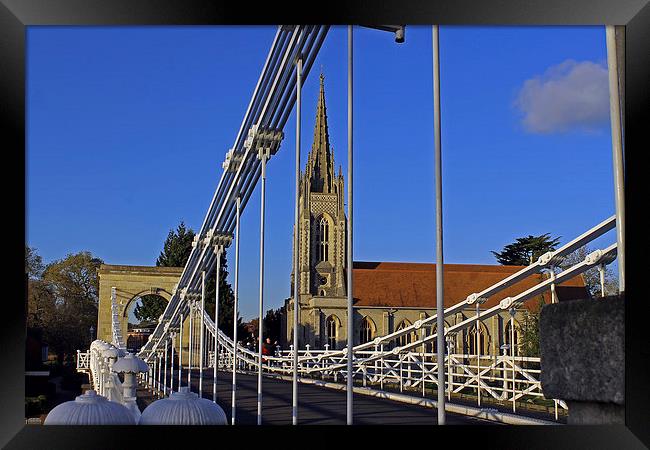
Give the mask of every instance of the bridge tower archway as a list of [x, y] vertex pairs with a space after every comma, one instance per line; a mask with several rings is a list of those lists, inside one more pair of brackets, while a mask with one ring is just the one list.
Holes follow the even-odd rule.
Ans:
[[126, 339], [128, 324], [128, 312], [134, 301], [145, 295], [156, 295], [168, 301], [171, 299], [173, 290], [180, 278], [183, 268], [177, 267], [163, 267], [116, 265], [102, 264], [98, 270], [99, 286], [99, 297], [97, 331], [97, 338], [110, 342], [112, 338], [111, 290], [115, 286], [118, 310], [123, 335]]

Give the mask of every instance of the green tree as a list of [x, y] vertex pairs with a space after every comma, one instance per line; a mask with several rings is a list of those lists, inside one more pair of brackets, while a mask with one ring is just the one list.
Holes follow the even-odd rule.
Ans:
[[99, 258], [93, 257], [90, 252], [85, 251], [75, 254], [71, 254], [60, 260], [55, 261], [45, 266], [40, 279], [31, 279], [28, 284], [28, 327], [42, 327], [44, 340], [62, 361], [66, 355], [74, 354], [77, 349], [87, 349], [91, 342], [90, 327], [96, 327], [98, 304], [98, 281], [97, 270], [102, 262]]
[[515, 242], [504, 247], [501, 252], [491, 252], [496, 258], [499, 263], [503, 265], [520, 265], [524, 266], [532, 264], [534, 262], [545, 253], [555, 250], [559, 243], [559, 238], [551, 238], [549, 233], [538, 236], [534, 236], [530, 235], [526, 237], [517, 238]]
[[281, 330], [281, 316], [282, 308], [278, 308], [276, 309], [271, 309], [266, 312], [264, 319], [264, 336], [270, 337], [273, 342], [280, 340]]
[[51, 321], [52, 315], [56, 313], [55, 298], [51, 288], [47, 283], [40, 279], [28, 279], [28, 303], [27, 328], [43, 328]]
[[[187, 229], [182, 221], [176, 231], [170, 230], [162, 251], [156, 262], [156, 266], [167, 267], [184, 267], [190, 255], [195, 234], [192, 229]], [[234, 292], [227, 280], [228, 268], [226, 253], [221, 254], [221, 266], [219, 278], [219, 328], [232, 338], [233, 332], [233, 322]], [[206, 274], [206, 310], [214, 319], [216, 287], [216, 266], [211, 272]], [[244, 335], [244, 329], [240, 315], [237, 320], [238, 326], [238, 337]]]
[[170, 229], [164, 247], [156, 261], [156, 266], [163, 267], [184, 267], [190, 255], [192, 248], [192, 244], [195, 234], [192, 229], [186, 229], [184, 222], [181, 222], [175, 231]]
[[163, 298], [157, 295], [145, 295], [140, 298], [140, 302], [136, 306], [134, 310], [134, 316], [141, 322], [157, 322], [159, 317], [165, 310], [167, 303]]
[[[188, 260], [192, 249], [192, 244], [195, 234], [193, 230], [186, 227], [182, 220], [176, 230], [170, 230], [163, 246], [163, 249], [156, 261], [156, 266], [161, 267], [184, 267]], [[158, 319], [165, 309], [167, 305], [166, 300], [159, 296], [155, 295], [143, 295], [140, 302], [134, 309], [134, 314], [141, 324], [144, 322], [150, 322], [157, 323]]]
[[[228, 273], [228, 265], [226, 252], [221, 254], [219, 285], [219, 320], [218, 327], [228, 336], [232, 338], [233, 333], [234, 292], [231, 285], [227, 280]], [[214, 317], [215, 310], [216, 282], [216, 265], [215, 269], [208, 274], [206, 272], [206, 310], [212, 319]], [[246, 331], [240, 315], [237, 315], [238, 338], [245, 336]]]
[[540, 296], [538, 304], [535, 309], [525, 312], [521, 326], [521, 330], [520, 355], [528, 357], [537, 357], [540, 355], [539, 332], [539, 318], [541, 309], [545, 304], [543, 296]]

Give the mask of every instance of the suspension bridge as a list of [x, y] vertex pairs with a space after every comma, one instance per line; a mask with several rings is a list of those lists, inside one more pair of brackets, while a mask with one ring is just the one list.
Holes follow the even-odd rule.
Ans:
[[[446, 309], [442, 304], [443, 272], [441, 202], [437, 202], [437, 312], [410, 325], [354, 346], [353, 320], [348, 321], [347, 347], [338, 349], [290, 346], [271, 355], [262, 355], [263, 334], [260, 326], [259, 349], [248, 349], [238, 341], [236, 324], [232, 338], [214, 325], [219, 322], [219, 285], [217, 281], [214, 316], [205, 309], [207, 276], [220, 273], [221, 255], [228, 249], [234, 253], [234, 324], [238, 313], [240, 220], [257, 185], [261, 185], [259, 304], [260, 321], [263, 315], [265, 198], [266, 166], [286, 139], [283, 130], [294, 107], [297, 119], [295, 140], [296, 168], [295, 226], [298, 230], [301, 118], [301, 90], [328, 32], [329, 26], [279, 26], [236, 138], [224, 161], [222, 175], [192, 246], [191, 253], [168, 303], [149, 339], [134, 358], [128, 354], [113, 291], [112, 342], [95, 341], [87, 352], [78, 352], [77, 370], [88, 373], [92, 386], [99, 394], [124, 405], [139, 417], [136, 390], [152, 401], [188, 389], [222, 406], [231, 424], [394, 423], [493, 423], [530, 424], [563, 423], [568, 407], [562, 399], [545, 399], [540, 382], [541, 359], [514, 354], [514, 345], [501, 346], [502, 354], [481, 354], [479, 344], [471, 354], [454, 352], [457, 333], [476, 327], [495, 315], [509, 314], [513, 321], [514, 310], [547, 291], [557, 303], [556, 286], [594, 268], [602, 270], [618, 258], [619, 277], [623, 291], [622, 198], [617, 197], [617, 212], [555, 250], [544, 254], [531, 264], [484, 289], [453, 301]], [[348, 30], [348, 115], [347, 268], [352, 268], [352, 199], [353, 189], [352, 146], [352, 26]], [[433, 28], [437, 201], [440, 197], [440, 125], [437, 26]], [[616, 240], [569, 266], [563, 263], [567, 255], [616, 229]], [[538, 283], [483, 309], [479, 306], [532, 275], [547, 273]], [[476, 314], [446, 326], [444, 318], [472, 308]], [[348, 317], [352, 317], [352, 270], [347, 271]], [[140, 359], [146, 363], [138, 368], [120, 369], [120, 360]], [[399, 26], [379, 27], [394, 34], [398, 42], [404, 39], [404, 28]], [[294, 266], [298, 258], [300, 243], [294, 232]], [[298, 298], [300, 278], [295, 276], [293, 299]], [[622, 179], [615, 175], [617, 194], [622, 196]], [[617, 140], [613, 137], [615, 174], [617, 169]], [[293, 309], [294, 323], [298, 323], [299, 301]], [[293, 327], [293, 343], [298, 343], [298, 326]], [[176, 350], [187, 345], [191, 350], [184, 355]], [[189, 332], [182, 329], [189, 320]], [[116, 374], [124, 372], [124, 381]]]

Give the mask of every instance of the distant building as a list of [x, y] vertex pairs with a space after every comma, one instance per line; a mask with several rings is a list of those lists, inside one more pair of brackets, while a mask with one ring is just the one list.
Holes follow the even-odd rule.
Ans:
[[[300, 309], [298, 339], [301, 348], [308, 344], [313, 348], [341, 349], [347, 345], [346, 220], [344, 209], [344, 179], [340, 170], [336, 176], [333, 152], [329, 141], [323, 75], [321, 81], [313, 143], [300, 181], [299, 218], [299, 260], [298, 269]], [[377, 262], [355, 262], [353, 269], [354, 345], [371, 341], [376, 337], [388, 334], [435, 314], [436, 296], [436, 264]], [[455, 264], [445, 264], [444, 303], [446, 308], [455, 304], [520, 270], [522, 266]], [[482, 354], [499, 354], [502, 343], [510, 343], [510, 314], [506, 311], [482, 322], [479, 328], [479, 346]], [[515, 295], [540, 282], [544, 275], [533, 275], [491, 297], [481, 306], [482, 310], [494, 306], [503, 298]], [[559, 299], [587, 298], [588, 293], [581, 275], [558, 286], [556, 290]], [[281, 346], [286, 349], [293, 339], [293, 298], [288, 298], [283, 306], [281, 325]], [[476, 328], [472, 325], [456, 337], [454, 352], [472, 353], [476, 352]], [[474, 315], [475, 306], [446, 318], [446, 325], [453, 325]], [[515, 314], [515, 345], [519, 340], [519, 329], [523, 311], [531, 305], [538, 305], [538, 300], [532, 299]], [[403, 336], [399, 343], [403, 345], [416, 339], [415, 334]], [[435, 332], [435, 328], [423, 328], [420, 333]], [[547, 304], [550, 300], [550, 292], [542, 297]], [[291, 273], [291, 295], [295, 276]], [[436, 348], [430, 345], [427, 352]]]
[[127, 334], [127, 350], [133, 353], [137, 353], [141, 348], [147, 341], [149, 337], [153, 332], [155, 328], [156, 324], [154, 323], [148, 326], [143, 326], [135, 327], [131, 328], [131, 324], [129, 324], [129, 328]]

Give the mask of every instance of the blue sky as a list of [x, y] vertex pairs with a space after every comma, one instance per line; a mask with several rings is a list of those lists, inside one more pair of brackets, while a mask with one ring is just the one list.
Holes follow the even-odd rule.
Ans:
[[[154, 265], [168, 231], [182, 220], [196, 231], [200, 227], [221, 174], [221, 163], [235, 138], [275, 32], [275, 27], [28, 27], [26, 239], [48, 262], [85, 249], [111, 264]], [[498, 250], [518, 237], [548, 232], [565, 242], [614, 213], [604, 27], [478, 27], [444, 26], [440, 29], [445, 262], [495, 264], [491, 250]], [[354, 260], [434, 262], [433, 125], [431, 27], [407, 27], [405, 44], [397, 45], [388, 33], [355, 27], [355, 193]], [[268, 165], [265, 306], [278, 307], [289, 294], [293, 213], [295, 115], [290, 116], [281, 149]], [[324, 73], [331, 141], [337, 164], [347, 171], [347, 30], [332, 27], [303, 90], [302, 166], [312, 143], [320, 67]], [[242, 216], [240, 312], [246, 320], [257, 315], [259, 243], [259, 186]], [[598, 242], [608, 244], [616, 240], [612, 232]]]

